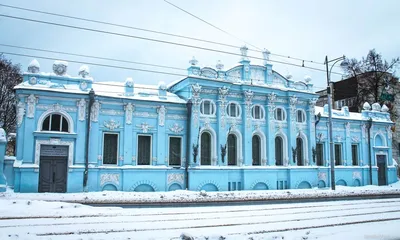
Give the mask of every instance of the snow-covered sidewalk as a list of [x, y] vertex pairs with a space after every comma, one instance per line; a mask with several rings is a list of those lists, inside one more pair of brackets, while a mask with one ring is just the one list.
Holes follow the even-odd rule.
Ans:
[[105, 203], [120, 204], [159, 203], [178, 203], [207, 202], [249, 201], [275, 200], [286, 199], [311, 199], [324, 198], [347, 197], [363, 196], [396, 195], [400, 194], [400, 181], [388, 186], [375, 186], [351, 187], [337, 186], [337, 190], [333, 191], [328, 189], [284, 190], [248, 191], [214, 192], [200, 192], [180, 190], [169, 192], [154, 192], [150, 193], [128, 192], [101, 192], [79, 193], [67, 193], [63, 194], [51, 193], [14, 193], [11, 189], [4, 193], [0, 193], [0, 199], [21, 199], [32, 200], [59, 201], [75, 203], [98, 204], [107, 204]]

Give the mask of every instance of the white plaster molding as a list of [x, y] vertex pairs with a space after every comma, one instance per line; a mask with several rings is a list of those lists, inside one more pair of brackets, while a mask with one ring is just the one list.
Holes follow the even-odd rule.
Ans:
[[125, 122], [127, 125], [131, 125], [132, 123], [132, 117], [134, 109], [134, 105], [132, 103], [128, 103], [124, 106], [125, 114]]
[[86, 100], [82, 98], [83, 99], [81, 99], [77, 101], [78, 111], [78, 117], [79, 121], [84, 121], [86, 116]]
[[98, 122], [98, 119], [101, 105], [99, 101], [97, 100], [95, 100], [92, 106], [91, 111], [91, 121], [94, 122]]
[[143, 133], [148, 133], [148, 131], [152, 128], [154, 127], [152, 125], [151, 127], [148, 123], [144, 122], [139, 125], [135, 125], [139, 128], [141, 128]]
[[120, 123], [119, 122], [112, 119], [108, 121], [104, 121], [103, 126], [107, 128], [111, 131], [112, 131], [120, 127]]
[[38, 98], [33, 94], [32, 94], [28, 96], [26, 100], [28, 106], [27, 107], [27, 111], [26, 116], [29, 118], [34, 118], [35, 116], [36, 105], [38, 102]]
[[25, 103], [21, 101], [19, 101], [17, 105], [17, 124], [19, 128], [22, 125], [25, 113]]
[[74, 133], [74, 122], [72, 117], [61, 107], [60, 106], [62, 105], [57, 104], [53, 104], [58, 106], [50, 109], [49, 109], [43, 113], [41, 115], [38, 120], [37, 125], [37, 131], [42, 131], [42, 125], [45, 118], [51, 114], [59, 114], [66, 118], [66, 119], [68, 123], [68, 132], [70, 133]]
[[116, 186], [119, 186], [120, 184], [120, 174], [112, 173], [105, 173], [100, 175], [100, 186], [102, 186], [102, 187], [107, 184], [112, 184]]
[[161, 105], [161, 106], [157, 108], [158, 118], [158, 122], [159, 126], [164, 126], [165, 124], [165, 117], [167, 110], [164, 105]]
[[178, 123], [175, 123], [169, 127], [170, 128], [168, 129], [176, 134], [178, 134], [182, 132], [184, 128], [184, 127], [179, 125]]
[[180, 173], [171, 173], [167, 175], [167, 185], [169, 185], [173, 183], [178, 183], [182, 185], [183, 185], [184, 181], [184, 174]]
[[68, 146], [69, 150], [68, 151], [68, 166], [72, 166], [73, 165], [74, 153], [74, 141], [61, 141], [61, 140], [57, 138], [58, 139], [42, 140], [36, 140], [35, 155], [35, 164], [39, 166], [40, 166], [40, 151], [41, 145], [51, 145], [64, 146]]

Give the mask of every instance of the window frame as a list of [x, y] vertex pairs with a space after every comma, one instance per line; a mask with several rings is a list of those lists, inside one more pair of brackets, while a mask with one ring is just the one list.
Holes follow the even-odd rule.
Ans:
[[[120, 136], [119, 132], [113, 132], [105, 131], [103, 132], [102, 151], [103, 156], [102, 159], [102, 165], [118, 166], [119, 162], [119, 154], [120, 140]], [[104, 146], [105, 142], [105, 136], [106, 134], [113, 135], [117, 135], [117, 148], [116, 155], [117, 153], [116, 159], [116, 163], [104, 163], [105, 150]]]
[[[296, 112], [296, 122], [299, 123], [304, 123], [308, 120], [306, 118], [306, 114], [304, 110], [302, 109], [297, 109]], [[301, 112], [302, 120], [303, 121], [299, 121], [299, 112]]]
[[[334, 154], [335, 166], [342, 166], [343, 164], [343, 144], [341, 143], [334, 143]], [[336, 146], [340, 146], [340, 152], [339, 157], [340, 155], [339, 164], [335, 164], [337, 163], [336, 160], [337, 162], [336, 153]]]
[[[323, 166], [325, 165], [324, 160], [324, 143], [316, 143], [316, 164], [318, 166]], [[317, 146], [320, 145], [321, 147], [321, 165], [318, 164], [318, 148]]]
[[[241, 116], [241, 108], [239, 103], [237, 102], [229, 102], [227, 105], [226, 110], [227, 116], [231, 118], [240, 118]], [[229, 107], [233, 104], [235, 104], [236, 108], [235, 108], [237, 115], [235, 116], [231, 116], [231, 110], [230, 112], [231, 108]]]
[[[136, 165], [139, 166], [151, 166], [153, 161], [152, 160], [153, 143], [153, 138], [152, 134], [145, 134], [139, 133], [141, 134], [137, 134], [136, 149], [136, 160], [137, 158]], [[150, 137], [150, 157], [149, 164], [141, 164], [139, 165], [139, 137], [141, 136], [146, 136]]]
[[[168, 138], [168, 164], [169, 166], [178, 167], [178, 166], [181, 167], [182, 165], [183, 146], [183, 137], [181, 136], [170, 135]], [[177, 165], [174, 164], [173, 166], [171, 163], [170, 150], [171, 138], [179, 138], [180, 140], [180, 155], [179, 164]]]
[[[351, 145], [351, 150], [352, 162], [352, 166], [359, 166], [359, 144], [354, 144], [353, 142]], [[356, 148], [356, 164], [354, 164], [353, 151], [353, 147], [355, 146]]]
[[[265, 111], [263, 106], [259, 104], [254, 104], [252, 107], [251, 111], [251, 115], [253, 120], [264, 120], [265, 118]], [[256, 118], [255, 109], [257, 107], [259, 108], [259, 112], [260, 118]]]
[[[71, 123], [69, 122], [68, 118], [63, 115], [63, 114], [55, 112], [54, 112], [45, 116], [43, 120], [41, 122], [40, 131], [43, 132], [49, 132], [66, 133], [70, 133], [71, 129], [70, 127]], [[59, 130], [51, 130], [52, 128], [52, 120], [54, 115], [59, 115], [60, 117], [60, 119]], [[44, 130], [44, 125], [45, 121], [49, 118], [48, 127], [49, 130]], [[67, 131], [63, 131], [63, 122], [64, 118], [67, 124]]]
[[[274, 111], [274, 117], [275, 121], [283, 122], [286, 121], [286, 110], [282, 107], [276, 107]], [[278, 117], [278, 109], [280, 109], [282, 114], [282, 120], [279, 120]]]
[[[214, 101], [210, 99], [203, 99], [200, 104], [200, 114], [203, 116], [215, 116], [216, 114], [216, 105]], [[204, 104], [205, 102], [209, 102], [210, 104], [210, 114], [205, 114], [204, 111]]]

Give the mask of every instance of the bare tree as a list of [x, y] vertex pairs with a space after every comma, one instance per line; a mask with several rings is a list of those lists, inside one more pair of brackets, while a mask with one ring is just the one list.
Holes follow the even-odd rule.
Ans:
[[348, 64], [343, 68], [348, 78], [355, 77], [357, 81], [358, 85], [357, 104], [360, 110], [364, 102], [374, 103], [377, 102], [387, 105], [393, 121], [397, 120], [397, 115], [394, 106], [394, 99], [385, 98], [385, 96], [393, 96], [396, 94], [396, 90], [400, 87], [398, 82], [398, 78], [395, 77], [395, 70], [400, 62], [399, 57], [393, 59], [389, 62], [382, 59], [382, 55], [376, 52], [374, 48], [368, 52], [366, 57], [361, 60], [353, 59], [346, 59]]
[[2, 55], [0, 55], [0, 101], [0, 120], [4, 125], [3, 127], [7, 133], [15, 132], [16, 128], [16, 103], [15, 94], [13, 88], [18, 84], [22, 82], [22, 76], [20, 72], [20, 65], [14, 64], [9, 60], [8, 60]]

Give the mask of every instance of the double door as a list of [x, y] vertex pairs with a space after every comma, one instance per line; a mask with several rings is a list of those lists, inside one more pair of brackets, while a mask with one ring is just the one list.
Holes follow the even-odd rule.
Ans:
[[68, 154], [68, 146], [46, 146], [41, 146], [41, 151], [39, 171], [39, 192], [55, 192], [62, 193], [66, 192], [67, 180]]

